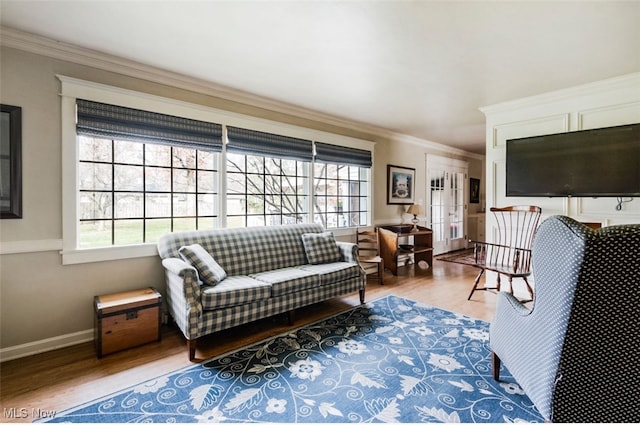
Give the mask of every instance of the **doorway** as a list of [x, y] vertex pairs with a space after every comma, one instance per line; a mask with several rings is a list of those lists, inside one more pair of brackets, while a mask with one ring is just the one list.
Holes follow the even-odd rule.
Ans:
[[427, 155], [426, 173], [427, 177], [426, 185], [427, 189], [428, 221], [433, 233], [433, 246], [435, 255], [465, 248], [466, 244], [466, 218], [467, 206], [466, 202], [468, 191], [468, 162], [460, 160], [432, 155]]

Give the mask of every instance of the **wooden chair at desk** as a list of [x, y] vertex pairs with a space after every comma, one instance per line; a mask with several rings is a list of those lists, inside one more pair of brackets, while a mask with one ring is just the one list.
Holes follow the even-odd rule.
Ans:
[[378, 271], [374, 274], [368, 274], [367, 277], [379, 280], [380, 284], [384, 285], [384, 261], [380, 254], [379, 241], [377, 229], [371, 230], [361, 230], [359, 227], [357, 230], [358, 260], [365, 265], [362, 265], [366, 272], [366, 266], [371, 264], [376, 265]]

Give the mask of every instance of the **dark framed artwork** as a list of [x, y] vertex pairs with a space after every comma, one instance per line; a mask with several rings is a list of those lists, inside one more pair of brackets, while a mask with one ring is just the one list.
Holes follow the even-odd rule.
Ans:
[[472, 178], [470, 178], [469, 202], [473, 204], [477, 204], [479, 203], [480, 195], [480, 179]]
[[392, 165], [387, 165], [387, 204], [414, 204], [415, 198], [415, 170], [416, 169]]
[[13, 106], [2, 104], [0, 115], [0, 218], [22, 218], [22, 182], [21, 159], [21, 141], [22, 136], [21, 127], [22, 124], [21, 107]]

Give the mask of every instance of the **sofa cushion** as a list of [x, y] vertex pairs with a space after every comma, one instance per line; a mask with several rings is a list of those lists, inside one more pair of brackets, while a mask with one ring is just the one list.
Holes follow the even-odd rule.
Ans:
[[216, 309], [251, 303], [269, 298], [271, 294], [271, 284], [257, 280], [247, 276], [230, 276], [214, 286], [203, 286], [201, 292], [201, 302], [204, 309]]
[[179, 253], [182, 258], [196, 268], [198, 272], [199, 278], [205, 285], [215, 285], [227, 277], [225, 270], [221, 267], [201, 245], [197, 244], [184, 246], [179, 249]]
[[345, 262], [336, 262], [332, 263], [299, 266], [300, 269], [320, 275], [320, 284], [322, 285], [331, 284], [340, 281], [359, 276], [361, 271], [360, 266], [357, 264]]
[[198, 243], [207, 251], [226, 272], [228, 276], [245, 275], [276, 269], [295, 266], [307, 263], [304, 247], [302, 242], [301, 235], [307, 233], [319, 233], [325, 230], [320, 224], [307, 223], [303, 224], [245, 227], [241, 228], [222, 228], [166, 233], [159, 238], [157, 248], [161, 258], [180, 257], [178, 250], [183, 246]]
[[313, 271], [309, 271], [294, 267], [290, 267], [249, 275], [254, 279], [266, 282], [272, 285], [272, 296], [278, 296], [287, 293], [312, 288], [320, 285], [320, 276]]
[[321, 233], [306, 233], [301, 236], [308, 262], [311, 264], [320, 264], [337, 262], [341, 260], [341, 253], [331, 232], [325, 232]]

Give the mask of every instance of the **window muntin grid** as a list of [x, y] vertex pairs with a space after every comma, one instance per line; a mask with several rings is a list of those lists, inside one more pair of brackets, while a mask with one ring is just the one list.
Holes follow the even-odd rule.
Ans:
[[[155, 242], [165, 232], [220, 227], [218, 202], [219, 172], [217, 168], [219, 153], [173, 146], [79, 136], [79, 216], [78, 245], [81, 249]], [[226, 227], [282, 224], [308, 222], [310, 217], [328, 229], [362, 226], [370, 224], [369, 198], [370, 168], [330, 163], [318, 163], [230, 153], [226, 153], [227, 192], [226, 205]], [[314, 192], [311, 196], [311, 180]], [[315, 174], [311, 179], [310, 169]]]
[[303, 223], [308, 221], [309, 177], [310, 162], [269, 157], [264, 156], [239, 154], [227, 152], [226, 159], [227, 190], [226, 203], [226, 227], [238, 227]]
[[319, 162], [314, 164], [313, 222], [321, 224], [327, 229], [363, 226], [370, 224], [369, 197], [370, 168], [330, 163]]
[[161, 234], [173, 231], [218, 227], [217, 191], [219, 175], [217, 167], [219, 154], [190, 148], [108, 139], [78, 135], [79, 149], [79, 193], [78, 208], [79, 220], [78, 245], [81, 249], [155, 242]]

